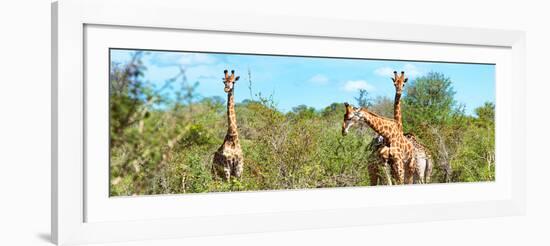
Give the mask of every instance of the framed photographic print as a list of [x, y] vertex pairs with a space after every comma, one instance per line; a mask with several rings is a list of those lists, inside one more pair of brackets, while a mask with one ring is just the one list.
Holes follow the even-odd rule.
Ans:
[[52, 235], [57, 244], [70, 244], [168, 238], [192, 236], [353, 226], [388, 223], [514, 215], [524, 214], [524, 108], [524, 36], [523, 32], [464, 28], [239, 14], [220, 25], [221, 14], [196, 11], [182, 16], [183, 3], [169, 1], [162, 4], [149, 1], [131, 2], [132, 14], [122, 10], [125, 2], [63, 0], [53, 3], [52, 78]]

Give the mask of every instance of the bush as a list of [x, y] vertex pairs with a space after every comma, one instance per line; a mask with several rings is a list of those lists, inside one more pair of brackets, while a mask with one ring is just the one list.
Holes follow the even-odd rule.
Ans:
[[[213, 154], [222, 143], [227, 129], [225, 101], [218, 97], [196, 100], [193, 91], [196, 85], [189, 85], [182, 79], [182, 88], [186, 88], [186, 93], [174, 99], [142, 80], [144, 69], [141, 65], [139, 53], [130, 63], [122, 67], [115, 66], [111, 72], [110, 137], [110, 195], [122, 195], [212, 192], [357, 186], [370, 184], [367, 165], [377, 159], [370, 148], [374, 133], [366, 126], [355, 127], [347, 137], [341, 137], [341, 127], [344, 108], [341, 103], [334, 103], [319, 111], [303, 104], [286, 113], [276, 109], [273, 97], [257, 96], [236, 105], [237, 119], [244, 159], [244, 171], [241, 179], [224, 182], [212, 178], [211, 169]], [[414, 133], [429, 150], [436, 162], [432, 181], [437, 182], [465, 182], [494, 180], [495, 167], [494, 152], [494, 105], [489, 103], [477, 109], [474, 116], [466, 115], [462, 107], [455, 102], [451, 80], [441, 74], [431, 73], [414, 81], [408, 88], [403, 98], [405, 131]], [[358, 102], [383, 115], [393, 118], [393, 100], [385, 98], [370, 99], [364, 90], [357, 98]], [[173, 84], [177, 78], [167, 81]]]

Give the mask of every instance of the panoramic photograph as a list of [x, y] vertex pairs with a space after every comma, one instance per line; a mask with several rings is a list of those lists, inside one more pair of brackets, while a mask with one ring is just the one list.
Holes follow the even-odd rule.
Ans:
[[189, 51], [174, 51], [119, 49], [109, 50], [110, 65], [109, 86], [109, 152], [110, 196], [116, 196], [281, 190], [349, 187], [408, 185], [425, 185], [438, 183], [491, 182], [495, 180], [495, 64], [487, 64], [386, 60], [357, 58], [289, 56], [266, 54], [242, 54]]

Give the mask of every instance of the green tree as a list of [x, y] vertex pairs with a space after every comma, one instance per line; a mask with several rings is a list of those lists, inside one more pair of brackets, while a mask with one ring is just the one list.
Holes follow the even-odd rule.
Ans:
[[306, 105], [298, 105], [300, 106], [293, 107], [292, 110], [291, 114], [297, 117], [298, 118], [312, 118], [316, 116], [316, 112], [315, 108], [311, 107], [309, 107]]
[[367, 90], [363, 89], [359, 89], [359, 93], [358, 97], [355, 97], [356, 102], [359, 107], [364, 107], [368, 108], [368, 107], [372, 106], [372, 101]]
[[382, 116], [389, 118], [394, 118], [393, 112], [394, 108], [394, 100], [387, 97], [384, 97], [381, 96], [377, 97], [369, 108], [373, 111]]
[[495, 107], [493, 103], [487, 102], [482, 106], [475, 109], [476, 116], [471, 118], [468, 122], [468, 127], [464, 134], [463, 142], [458, 148], [456, 157], [453, 161], [453, 168], [455, 171], [455, 180], [460, 182], [491, 181], [495, 179], [495, 140], [494, 121]]
[[456, 93], [453, 88], [451, 79], [440, 73], [435, 72], [431, 72], [426, 75], [418, 78], [413, 81], [410, 86], [406, 87], [404, 99], [404, 109], [403, 114], [410, 123], [418, 122], [435, 125], [447, 124], [455, 120], [455, 115], [463, 113], [462, 107], [458, 105], [454, 97]]
[[454, 98], [455, 92], [453, 88], [451, 79], [440, 73], [431, 72], [423, 76], [415, 79], [405, 91], [403, 110], [404, 130], [408, 132], [412, 132], [419, 136], [428, 147], [435, 158], [437, 163], [434, 174], [435, 178], [434, 181], [445, 182], [452, 182], [452, 168], [451, 161], [455, 156], [458, 146], [461, 144], [466, 124], [463, 106], [458, 104]]
[[494, 124], [495, 112], [495, 104], [491, 102], [484, 102], [486, 103], [482, 106], [475, 109], [475, 112], [479, 120], [479, 123], [486, 124]]
[[[250, 98], [236, 104], [239, 134], [245, 158], [243, 179], [224, 182], [213, 179], [210, 170], [213, 152], [221, 145], [226, 133], [227, 125], [225, 98], [219, 97], [200, 97], [196, 92], [198, 83], [188, 83], [184, 69], [163, 83], [145, 81], [143, 76], [147, 71], [140, 59], [148, 54], [139, 52], [126, 64], [112, 64], [110, 83], [111, 182], [111, 195], [154, 194], [309, 188], [369, 185], [368, 164], [378, 158], [372, 144], [373, 131], [367, 126], [354, 127], [353, 133], [343, 138], [341, 131], [344, 108], [341, 102], [335, 102], [320, 110], [301, 104], [287, 113], [277, 109], [274, 95], [264, 96], [259, 92], [253, 94], [251, 74], [249, 70], [249, 84]], [[462, 106], [455, 102], [451, 79], [439, 73], [430, 73], [415, 80], [406, 89], [403, 100], [405, 130], [415, 133], [420, 142], [427, 146], [436, 161], [433, 180], [437, 182], [494, 180], [494, 125], [495, 105], [489, 102], [475, 110], [475, 115], [466, 115]], [[363, 106], [389, 118], [393, 118], [393, 99], [384, 97], [372, 99], [365, 90], [358, 92], [356, 106]]]

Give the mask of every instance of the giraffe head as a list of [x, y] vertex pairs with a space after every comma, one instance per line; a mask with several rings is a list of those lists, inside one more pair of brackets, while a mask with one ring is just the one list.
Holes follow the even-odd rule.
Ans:
[[352, 106], [348, 102], [344, 103], [345, 108], [345, 112], [344, 117], [342, 128], [342, 136], [346, 136], [349, 130], [349, 128], [360, 120], [360, 109]]
[[234, 70], [231, 70], [231, 74], [229, 76], [228, 71], [229, 70], [224, 70], [224, 75], [223, 82], [225, 86], [224, 90], [227, 94], [228, 93], [233, 90], [235, 82], [238, 80], [239, 80], [240, 76], [236, 76], [235, 78], [235, 74]]
[[394, 70], [394, 76], [392, 79], [393, 82], [396, 89], [396, 93], [399, 94], [401, 94], [404, 86], [405, 84], [408, 80], [409, 79], [405, 77], [405, 74], [403, 70], [399, 75], [396, 70], [395, 72]]

